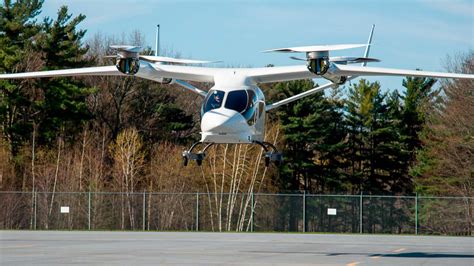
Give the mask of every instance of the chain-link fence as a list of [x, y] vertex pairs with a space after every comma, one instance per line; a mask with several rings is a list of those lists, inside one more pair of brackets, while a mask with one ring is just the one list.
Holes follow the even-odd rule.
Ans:
[[95, 192], [0, 192], [0, 229], [83, 230], [143, 230], [222, 231], [240, 231], [321, 232], [354, 233], [427, 234], [460, 235], [474, 235], [473, 206], [473, 197], [378, 196], [367, 195], [262, 194], [166, 193], [117, 193]]

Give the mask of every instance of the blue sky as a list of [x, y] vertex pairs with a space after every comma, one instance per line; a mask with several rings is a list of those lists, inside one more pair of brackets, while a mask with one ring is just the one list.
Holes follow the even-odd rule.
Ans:
[[[211, 60], [223, 60], [222, 66], [263, 66], [270, 63], [277, 65], [287, 65], [301, 63], [289, 59], [287, 54], [261, 53], [261, 50], [290, 46], [349, 43], [365, 43], [372, 23], [376, 25], [371, 56], [383, 60], [373, 65], [384, 67], [445, 71], [443, 66], [446, 56], [468, 51], [474, 49], [474, 0], [410, 0], [308, 1], [292, 1], [206, 0], [202, 1], [184, 0], [171, 1], [147, 0], [136, 1], [128, 0], [48, 0], [44, 2], [42, 16], [53, 17], [61, 5], [67, 5], [74, 15], [81, 13], [88, 17], [80, 26], [88, 31], [86, 39], [90, 38], [97, 32], [118, 35], [138, 29], [145, 34], [146, 42], [154, 48], [156, 24], [161, 24], [161, 48], [178, 52], [184, 57]], [[368, 80], [379, 80], [385, 88], [400, 89], [402, 78], [376, 77]], [[363, 55], [363, 48], [336, 52], [331, 55]]]

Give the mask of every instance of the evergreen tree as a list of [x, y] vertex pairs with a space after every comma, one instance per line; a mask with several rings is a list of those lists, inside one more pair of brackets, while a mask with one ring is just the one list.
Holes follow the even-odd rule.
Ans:
[[[341, 191], [344, 179], [344, 173], [340, 170], [342, 164], [340, 156], [345, 146], [343, 141], [345, 136], [342, 112], [342, 101], [334, 93], [332, 98], [328, 99], [320, 92], [279, 108], [277, 115], [284, 133], [285, 145], [284, 151], [285, 163], [282, 167], [280, 176], [284, 182], [284, 189], [296, 191], [300, 189], [314, 193], [322, 193], [330, 191]], [[278, 83], [273, 90], [283, 98], [290, 97], [314, 87], [313, 81], [308, 80]]]
[[[37, 55], [34, 51], [33, 45], [40, 31], [40, 26], [35, 19], [38, 15], [44, 1], [38, 0], [13, 1], [5, 0], [0, 7], [0, 73], [5, 73], [22, 72], [35, 69], [39, 63], [33, 60]], [[30, 82], [23, 80], [0, 80], [0, 116], [1, 126], [3, 134], [10, 146], [10, 152], [14, 157], [17, 153], [22, 143], [29, 138], [29, 132], [31, 132], [31, 123], [30, 114], [35, 112], [32, 108], [31, 97], [34, 93]]]
[[315, 127], [309, 132], [316, 137], [312, 146], [313, 152], [313, 162], [315, 165], [315, 171], [310, 180], [315, 180], [317, 186], [311, 187], [311, 191], [319, 193], [338, 193], [346, 191], [347, 187], [345, 183], [347, 180], [347, 175], [344, 170], [348, 162], [343, 157], [347, 149], [347, 145], [345, 138], [347, 133], [343, 113], [343, 102], [338, 96], [339, 91], [335, 89], [330, 97], [325, 97], [319, 101], [315, 113], [310, 116], [311, 124]]
[[426, 118], [427, 105], [432, 97], [433, 97], [432, 88], [436, 81], [435, 79], [415, 77], [407, 77], [402, 84], [406, 89], [403, 98], [403, 107], [401, 115], [401, 123], [402, 133], [405, 138], [404, 140], [411, 157], [406, 161], [410, 162], [414, 162], [416, 154], [416, 150], [422, 146], [419, 134], [423, 128]]
[[[419, 135], [422, 145], [416, 153], [416, 164], [410, 168], [410, 173], [414, 179], [417, 193], [427, 196], [461, 196], [463, 200], [430, 200], [421, 206], [420, 215], [420, 224], [428, 224], [425, 230], [436, 233], [442, 232], [451, 234], [472, 236], [474, 229], [472, 221], [474, 221], [473, 204], [469, 197], [474, 197], [474, 187], [473, 183], [474, 167], [474, 80], [453, 80], [443, 82], [441, 86], [442, 93], [436, 99], [436, 104], [431, 104], [425, 116], [425, 124]], [[461, 73], [474, 73], [474, 54], [471, 50], [468, 54], [460, 55], [453, 59], [448, 59], [450, 71]]]
[[[17, 188], [21, 187], [25, 188], [28, 168], [24, 166], [26, 158], [24, 153], [20, 153], [21, 148], [26, 142], [30, 142], [36, 146], [56, 143], [55, 138], [61, 133], [73, 138], [77, 132], [81, 130], [81, 122], [91, 117], [87, 112], [85, 99], [90, 90], [83, 88], [81, 83], [64, 78], [44, 79], [0, 80], [0, 116], [2, 135], [9, 145], [9, 151], [16, 178], [11, 179], [18, 183], [11, 185]], [[76, 26], [85, 18], [81, 15], [71, 20], [66, 7], [61, 8], [55, 21], [48, 18], [39, 24], [35, 19], [39, 14], [43, 1], [29, 0], [12, 2], [7, 0], [0, 7], [0, 72], [6, 72], [11, 73], [57, 69], [61, 67], [77, 67], [84, 66], [86, 62], [82, 59], [87, 49], [81, 47], [81, 40], [86, 32], [76, 30]]]
[[[474, 85], [473, 80], [454, 80], [442, 83], [441, 88], [442, 92], [435, 99], [438, 104], [432, 104], [427, 106], [426, 116], [422, 117], [426, 123], [419, 135], [422, 145], [416, 154], [417, 158], [416, 164], [410, 170], [410, 174], [415, 177], [416, 188], [419, 193], [430, 195], [457, 195], [465, 197], [472, 197], [474, 193], [473, 179], [474, 167], [474, 95], [473, 91]], [[474, 73], [474, 55], [472, 51], [449, 60], [451, 71], [462, 73]], [[466, 210], [472, 217], [472, 212]]]
[[[35, 101], [35, 105], [39, 112], [36, 123], [39, 125], [40, 139], [43, 143], [49, 143], [57, 134], [60, 128], [64, 128], [67, 134], [73, 136], [81, 129], [80, 125], [82, 121], [90, 120], [92, 117], [88, 110], [86, 102], [86, 98], [93, 90], [86, 88], [82, 82], [69, 78], [52, 78], [38, 80], [35, 85], [42, 90], [44, 97]], [[85, 19], [85, 15], [80, 15], [72, 19], [72, 15], [68, 13], [68, 7], [64, 6], [59, 9], [56, 20], [45, 18], [42, 25], [42, 32], [36, 46], [41, 53], [44, 64], [43, 70], [51, 70], [69, 68], [77, 68], [86, 66], [89, 62], [84, 59], [88, 48], [83, 46], [81, 42], [86, 31], [77, 29], [78, 24]]]
[[386, 144], [386, 153], [390, 160], [386, 162], [389, 166], [388, 170], [390, 174], [391, 191], [389, 192], [396, 194], [407, 194], [412, 192], [413, 186], [412, 178], [408, 174], [405, 167], [410, 159], [410, 150], [408, 149], [403, 130], [405, 128], [405, 124], [403, 124], [402, 117], [403, 107], [401, 102], [401, 98], [398, 91], [393, 91], [387, 98], [387, 115], [389, 132], [388, 133], [392, 142]]
[[[358, 193], [379, 195], [384, 194], [405, 193], [411, 190], [412, 185], [409, 179], [402, 175], [400, 170], [407, 156], [405, 145], [401, 133], [400, 117], [401, 113], [400, 98], [397, 91], [389, 95], [381, 92], [379, 83], [370, 83], [362, 79], [350, 88], [349, 93], [347, 116], [350, 147], [348, 156], [352, 162], [352, 178], [354, 186], [358, 188]], [[363, 229], [367, 232], [374, 232], [375, 225], [382, 225], [382, 231], [390, 232], [396, 229], [399, 221], [408, 219], [404, 212], [400, 212], [396, 205], [397, 201], [380, 201], [381, 204], [369, 204], [364, 210], [367, 216]], [[377, 202], [377, 198], [371, 198], [371, 202]], [[351, 192], [356, 193], [355, 188]]]
[[133, 115], [128, 118], [125, 124], [132, 125], [139, 130], [144, 137], [145, 142], [152, 144], [162, 141], [170, 141], [174, 143], [187, 143], [190, 139], [190, 133], [195, 124], [192, 115], [187, 114], [181, 107], [174, 103], [177, 99], [167, 93], [165, 89], [156, 84], [146, 81], [142, 83], [137, 80], [139, 88], [137, 92], [137, 97], [132, 99], [130, 103], [130, 111]]
[[[304, 98], [279, 108], [277, 115], [280, 120], [284, 135], [285, 143], [284, 153], [285, 155], [285, 162], [281, 169], [281, 180], [284, 189], [293, 191], [297, 191], [301, 189], [306, 190], [308, 187], [308, 180], [310, 173], [314, 172], [314, 165], [312, 161], [313, 155], [313, 151], [311, 147], [315, 139], [310, 132], [315, 126], [311, 123], [315, 120], [310, 116], [314, 116], [317, 102], [322, 99], [322, 92], [309, 97]], [[311, 80], [304, 80], [300, 81], [294, 81], [281, 83], [277, 83], [274, 88], [283, 98], [287, 98], [312, 88], [314, 84]]]
[[367, 134], [369, 133], [371, 122], [371, 112], [373, 108], [373, 102], [375, 95], [379, 90], [379, 84], [377, 83], [371, 84], [362, 79], [361, 79], [358, 84], [354, 84], [349, 90], [348, 99], [346, 105], [346, 117], [349, 143], [348, 158], [351, 164], [349, 168], [350, 179], [353, 186], [351, 190], [352, 193], [359, 193], [362, 191], [367, 191], [368, 187], [367, 185], [370, 174], [370, 168], [366, 159], [368, 155]]
[[354, 193], [364, 192], [376, 194], [391, 192], [392, 193], [398, 193], [403, 191], [410, 190], [410, 183], [407, 184], [407, 179], [400, 175], [400, 168], [406, 158], [406, 149], [402, 141], [400, 115], [401, 113], [398, 93], [393, 93], [388, 96], [380, 92], [380, 86], [377, 82], [370, 83], [362, 79], [359, 83], [351, 87], [349, 91], [349, 98], [347, 104], [347, 121], [349, 136], [349, 149], [348, 158], [351, 163], [350, 169], [351, 179], [354, 186], [351, 192]]

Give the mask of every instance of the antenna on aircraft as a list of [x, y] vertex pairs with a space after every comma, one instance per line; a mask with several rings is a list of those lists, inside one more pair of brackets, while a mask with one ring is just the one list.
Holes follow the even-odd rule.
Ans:
[[155, 45], [155, 56], [158, 56], [159, 52], [159, 45], [160, 29], [160, 24], [157, 24], [156, 40]]

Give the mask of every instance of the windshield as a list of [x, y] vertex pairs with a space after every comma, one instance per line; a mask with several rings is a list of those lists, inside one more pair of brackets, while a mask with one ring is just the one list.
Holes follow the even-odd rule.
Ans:
[[254, 91], [252, 90], [247, 90], [247, 94], [248, 98], [247, 105], [245, 112], [242, 113], [243, 115], [248, 121], [253, 120], [253, 116], [255, 112], [255, 105], [257, 98], [257, 97]]
[[253, 90], [238, 90], [229, 92], [226, 99], [225, 108], [234, 110], [242, 114], [249, 124], [253, 125], [255, 121], [255, 113], [257, 97]]
[[[257, 94], [252, 90], [235, 90], [227, 93], [224, 107], [235, 111], [241, 114], [247, 121], [250, 125], [254, 124], [256, 118]], [[201, 115], [211, 110], [221, 108], [225, 94], [225, 91], [215, 90], [211, 90], [205, 98], [204, 103], [202, 107], [202, 111]]]
[[234, 110], [240, 113], [241, 113], [246, 110], [247, 106], [248, 96], [246, 91], [244, 90], [240, 90], [236, 91], [232, 91], [228, 93], [227, 99], [225, 104], [225, 108]]
[[205, 103], [203, 107], [203, 113], [204, 113], [210, 110], [220, 108], [222, 105], [222, 103], [224, 96], [225, 93], [223, 91], [215, 90], [216, 91], [211, 91], [207, 96], [205, 100]]

